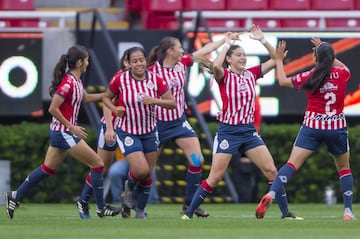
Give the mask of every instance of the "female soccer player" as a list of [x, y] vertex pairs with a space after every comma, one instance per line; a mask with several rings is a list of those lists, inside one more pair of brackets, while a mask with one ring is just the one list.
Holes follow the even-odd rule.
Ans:
[[81, 46], [74, 46], [69, 48], [67, 54], [63, 54], [54, 69], [53, 74], [54, 79], [50, 87], [50, 94], [52, 98], [48, 111], [53, 116], [49, 131], [50, 137], [50, 145], [47, 151], [43, 164], [31, 172], [19, 187], [14, 191], [5, 193], [7, 215], [12, 219], [14, 215], [14, 211], [19, 205], [21, 200], [30, 189], [37, 185], [37, 183], [51, 175], [53, 175], [66, 156], [69, 154], [76, 159], [87, 165], [91, 168], [91, 180], [97, 207], [96, 213], [99, 217], [110, 216], [115, 216], [121, 212], [121, 208], [114, 208], [105, 204], [103, 197], [103, 173], [104, 165], [103, 161], [91, 148], [84, 140], [88, 137], [85, 128], [77, 125], [79, 110], [82, 102], [86, 103], [100, 100], [104, 94], [88, 94], [83, 88], [82, 82], [80, 77], [82, 73], [86, 72], [89, 56], [87, 50]]
[[[222, 111], [218, 114], [217, 118], [220, 122], [218, 130], [214, 140], [212, 165], [208, 178], [202, 181], [195, 194], [190, 205], [181, 218], [185, 220], [192, 218], [195, 209], [203, 202], [206, 197], [210, 195], [223, 176], [233, 155], [238, 152], [250, 159], [253, 163], [259, 167], [270, 183], [274, 180], [277, 172], [273, 159], [268, 149], [263, 141], [256, 131], [254, 124], [254, 108], [256, 96], [255, 87], [256, 80], [271, 70], [275, 65], [275, 50], [266, 40], [261, 30], [258, 26], [254, 25], [250, 28], [252, 38], [261, 42], [269, 52], [271, 59], [261, 64], [246, 70], [246, 55], [243, 48], [238, 45], [233, 45], [228, 34], [225, 45], [213, 63], [210, 67], [219, 86], [223, 104]], [[281, 218], [298, 218], [294, 214], [288, 211], [286, 194], [283, 187], [283, 193], [278, 195], [277, 200], [282, 214]]]
[[[165, 37], [160, 41], [159, 46], [154, 47], [151, 52], [149, 58], [149, 70], [165, 79], [170, 87], [173, 96], [177, 104], [176, 109], [171, 109], [156, 107], [157, 124], [159, 135], [160, 145], [162, 146], [170, 141], [174, 141], [184, 152], [189, 164], [186, 176], [186, 190], [185, 201], [183, 205], [183, 212], [187, 209], [201, 180], [202, 167], [204, 160], [201, 150], [199, 139], [188, 121], [184, 112], [187, 107], [185, 99], [185, 86], [187, 78], [186, 73], [188, 67], [193, 63], [192, 57], [202, 57], [216, 49], [224, 43], [225, 38], [208, 44], [191, 54], [183, 56], [184, 50], [179, 40], [174, 37]], [[199, 217], [205, 217], [210, 216], [208, 212], [199, 208], [195, 208], [195, 214]], [[239, 34], [235, 33], [230, 35], [234, 39], [239, 39]]]
[[[104, 172], [107, 171], [114, 160], [116, 150], [118, 146], [116, 139], [116, 134], [114, 130], [114, 126], [116, 115], [114, 114], [104, 105], [103, 108], [103, 116], [100, 121], [100, 125], [99, 129], [98, 138], [97, 154], [103, 159], [105, 168], [104, 167]], [[88, 202], [92, 193], [91, 173], [90, 171], [86, 178], [83, 190], [81, 195], [76, 204], [79, 211], [80, 218], [86, 219], [90, 218], [89, 206]], [[127, 58], [128, 51], [126, 50], [123, 55], [120, 61], [120, 69], [115, 73], [113, 77], [115, 77], [125, 71], [128, 70], [129, 66]], [[119, 104], [116, 96], [113, 100], [115, 104]], [[120, 198], [120, 194], [116, 196]]]
[[350, 156], [349, 149], [348, 134], [345, 116], [343, 112], [347, 81], [350, 79], [350, 72], [344, 63], [335, 58], [334, 50], [330, 44], [326, 42], [322, 42], [319, 38], [313, 38], [312, 42], [314, 46], [313, 56], [315, 67], [309, 71], [303, 72], [291, 77], [287, 77], [284, 70], [283, 60], [286, 55], [286, 42], [282, 41], [278, 45], [276, 57], [277, 73], [280, 86], [304, 90], [306, 94], [308, 103], [304, 117], [303, 123], [298, 133], [288, 161], [279, 171], [274, 182], [269, 191], [261, 200], [256, 209], [256, 216], [263, 218], [273, 199], [283, 192], [280, 191], [299, 169], [308, 157], [324, 143], [327, 147], [333, 158], [339, 175], [341, 189], [343, 194], [344, 208], [345, 206], [343, 220], [355, 220], [352, 210], [353, 179], [349, 161]]
[[[129, 178], [125, 185], [125, 190], [122, 199], [125, 205], [130, 208], [136, 207], [136, 217], [141, 219], [146, 218], [145, 209], [149, 196], [152, 183], [151, 173], [156, 160], [159, 143], [156, 127], [155, 106], [170, 108], [175, 108], [176, 104], [172, 96], [167, 83], [164, 79], [148, 71], [144, 48], [134, 47], [129, 49], [128, 60], [130, 66], [130, 70], [123, 73], [112, 79], [106, 92], [103, 100], [107, 107], [119, 117], [116, 126], [116, 130], [119, 146], [123, 154], [130, 165]], [[112, 101], [114, 96], [117, 96], [119, 100], [119, 106], [115, 106]], [[136, 187], [136, 206], [134, 198], [134, 190]]]

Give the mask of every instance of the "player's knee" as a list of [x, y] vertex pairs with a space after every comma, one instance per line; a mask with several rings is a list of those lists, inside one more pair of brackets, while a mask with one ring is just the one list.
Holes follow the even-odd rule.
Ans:
[[200, 167], [203, 163], [204, 160], [203, 157], [202, 153], [197, 154], [195, 153], [191, 153], [190, 156], [191, 161], [191, 165], [198, 167]]
[[265, 168], [264, 167], [263, 172], [265, 176], [268, 180], [274, 180], [277, 174], [277, 169], [275, 167], [271, 167], [269, 168]]

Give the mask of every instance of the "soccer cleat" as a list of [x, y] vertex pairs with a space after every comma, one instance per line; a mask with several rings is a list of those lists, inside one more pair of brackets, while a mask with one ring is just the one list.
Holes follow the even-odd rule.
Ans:
[[96, 211], [97, 214], [100, 218], [110, 216], [115, 216], [122, 212], [124, 210], [121, 208], [117, 208], [111, 207], [111, 206], [107, 204], [102, 210], [98, 209]]
[[357, 220], [354, 214], [350, 213], [344, 213], [343, 220], [347, 221], [356, 220]]
[[[198, 217], [208, 217], [209, 215], [209, 213], [208, 212], [204, 210], [199, 207], [194, 210], [194, 214]], [[187, 204], [183, 204], [183, 212], [181, 213], [185, 213], [185, 212], [189, 206]]]
[[134, 208], [135, 204], [134, 191], [129, 188], [128, 184], [128, 180], [125, 181], [125, 186], [124, 190], [121, 195], [121, 199], [124, 204], [129, 208]]
[[267, 210], [270, 206], [272, 202], [272, 196], [269, 194], [267, 194], [262, 197], [262, 198], [256, 209], [256, 217], [257, 219], [261, 219], [265, 217], [264, 216]]
[[20, 203], [15, 201], [15, 200], [12, 196], [12, 192], [6, 192], [5, 194], [6, 210], [8, 215], [10, 219], [13, 219], [15, 209], [19, 207]]
[[143, 210], [138, 210], [140, 209], [136, 210], [136, 214], [135, 218], [138, 219], [146, 219], [147, 216], [145, 211]]
[[76, 201], [76, 205], [77, 207], [79, 212], [80, 218], [85, 219], [90, 219], [91, 217], [89, 211], [89, 206], [88, 202], [85, 202], [80, 199], [80, 198]]
[[123, 206], [123, 210], [122, 210], [121, 214], [124, 219], [130, 219], [131, 217], [131, 209], [125, 206]]
[[183, 220], [190, 220], [193, 218], [189, 216], [190, 215], [184, 214], [181, 216], [182, 221]]
[[294, 213], [290, 212], [288, 214], [284, 215], [281, 216], [281, 219], [294, 220], [304, 220], [304, 218], [296, 216]]

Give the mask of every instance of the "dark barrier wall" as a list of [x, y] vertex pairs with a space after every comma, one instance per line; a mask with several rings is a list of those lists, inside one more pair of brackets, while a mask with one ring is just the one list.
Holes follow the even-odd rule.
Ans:
[[[1, 37], [0, 42], [3, 54], [1, 60], [0, 72], [4, 72], [4, 63], [10, 56], [22, 56], [30, 59], [36, 67], [38, 75], [38, 85], [33, 89], [25, 89], [34, 92], [23, 99], [8, 95], [0, 88], [0, 116], [25, 115], [34, 114], [41, 106], [40, 97], [44, 101], [49, 101], [47, 90], [51, 77], [52, 68], [61, 53], [54, 52], [54, 39], [28, 37], [24, 38], [15, 37], [16, 39]], [[276, 45], [279, 40], [283, 39], [287, 41], [289, 52], [285, 62], [286, 71], [291, 74], [308, 69], [312, 66], [312, 53], [310, 40], [311, 36], [318, 36], [322, 39], [332, 43], [340, 60], [347, 64], [351, 71], [351, 78], [347, 91], [349, 96], [358, 89], [358, 79], [360, 79], [360, 69], [356, 60], [360, 52], [360, 34], [352, 32], [273, 32], [264, 34], [271, 44]], [[303, 94], [292, 89], [280, 88], [275, 81], [275, 75], [274, 70], [259, 81], [258, 93], [261, 98], [261, 111], [266, 121], [284, 123], [289, 122], [289, 117], [293, 117], [295, 122], [300, 122], [306, 105], [306, 99]], [[212, 120], [222, 102], [216, 102], [219, 98], [217, 85], [212, 82], [211, 77], [200, 69], [196, 63], [191, 69], [189, 85], [189, 91], [201, 105], [201, 112]], [[111, 31], [110, 34], [115, 43], [118, 59], [123, 51], [132, 46], [143, 46], [148, 53], [164, 36], [174, 36], [183, 39], [182, 35], [176, 31], [124, 31]], [[111, 56], [103, 36], [99, 33], [95, 34], [93, 47], [99, 59], [102, 69], [109, 81], [115, 71], [119, 68]], [[249, 65], [257, 64], [270, 58], [262, 45], [245, 35], [239, 43], [246, 51]], [[18, 87], [22, 87], [25, 77], [21, 66], [9, 73], [11, 82], [2, 77], [0, 79], [2, 86], [10, 82]], [[200, 33], [195, 36], [191, 33], [187, 33], [186, 38], [195, 38], [194, 48], [198, 48], [210, 41], [207, 33]], [[345, 112], [349, 118], [359, 120], [360, 112], [359, 102], [355, 100], [356, 104], [346, 105]], [[84, 85], [102, 85], [94, 72], [94, 68], [90, 67]], [[77, 42], [84, 43], [90, 42], [90, 31], [82, 31]], [[223, 38], [223, 33], [212, 32], [212, 40]], [[60, 49], [65, 49], [72, 44], [69, 40]], [[38, 91], [42, 84], [45, 90], [41, 96]], [[215, 51], [210, 57], [214, 59], [216, 55]], [[49, 47], [40, 48], [42, 44]], [[62, 44], [58, 42], [56, 45]]]
[[43, 34], [39, 33], [0, 33], [0, 63], [0, 116], [34, 116], [42, 114], [42, 103], [41, 90], [42, 80], [41, 76], [42, 64], [42, 48]]

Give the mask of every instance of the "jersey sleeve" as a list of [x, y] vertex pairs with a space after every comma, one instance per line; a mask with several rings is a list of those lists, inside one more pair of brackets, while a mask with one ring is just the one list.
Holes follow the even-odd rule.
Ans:
[[299, 89], [304, 82], [308, 80], [308, 78], [312, 75], [313, 69], [312, 70], [303, 72], [301, 73], [299, 73], [291, 77], [291, 80], [293, 85], [295, 89]]
[[55, 92], [57, 94], [64, 98], [65, 98], [70, 94], [72, 93], [73, 85], [73, 84], [70, 78], [65, 75], [59, 86], [57, 88]]
[[169, 90], [169, 88], [166, 80], [165, 80], [161, 77], [160, 76], [156, 76], [156, 80], [158, 88], [158, 95], [160, 96], [162, 95]]
[[112, 93], [116, 95], [118, 95], [119, 91], [119, 85], [120, 83], [119, 78], [120, 74], [124, 74], [122, 73], [114, 75], [109, 84], [109, 88]]
[[342, 67], [334, 66], [334, 68], [339, 72], [339, 76], [340, 75], [344, 78], [342, 79], [346, 79], [346, 81], [350, 80], [351, 73], [350, 72], [348, 68], [346, 67]]
[[192, 66], [193, 62], [192, 60], [192, 56], [191, 54], [187, 54], [183, 56], [181, 60], [182, 63], [186, 66]]
[[261, 65], [256, 65], [258, 66], [251, 67], [246, 70], [250, 71], [254, 76], [255, 80], [259, 79], [259, 78], [263, 77], [261, 69]]

